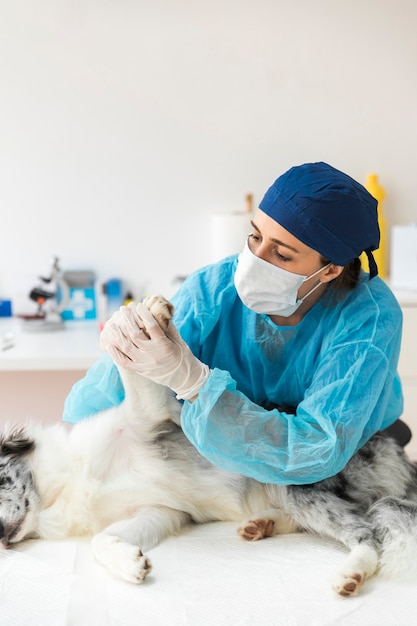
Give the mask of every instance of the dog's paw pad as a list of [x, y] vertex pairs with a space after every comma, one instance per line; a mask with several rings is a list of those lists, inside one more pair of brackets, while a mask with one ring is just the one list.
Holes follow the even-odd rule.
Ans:
[[164, 297], [160, 295], [154, 295], [147, 297], [143, 300], [143, 304], [148, 308], [161, 327], [165, 330], [168, 326], [169, 322], [172, 318], [174, 309], [173, 305]]
[[248, 541], [253, 541], [262, 539], [268, 537], [272, 537], [274, 530], [274, 521], [270, 519], [258, 519], [254, 520], [250, 520], [243, 525], [238, 529], [238, 534], [244, 539]]
[[358, 593], [362, 586], [364, 581], [364, 577], [359, 573], [355, 573], [350, 575], [342, 576], [334, 583], [333, 587], [336, 592], [340, 595], [348, 597], [355, 595]]
[[139, 553], [131, 567], [131, 576], [128, 577], [133, 583], [139, 584], [143, 582], [148, 574], [152, 570], [152, 566], [148, 558], [143, 555], [140, 550]]
[[118, 575], [125, 580], [137, 584], [141, 584], [151, 570], [152, 566], [148, 558], [142, 554], [141, 549], [131, 547], [130, 554], [126, 554], [124, 558], [120, 561]]
[[[95, 556], [113, 575], [125, 581], [137, 584], [142, 583], [152, 568], [150, 561], [142, 552], [139, 547], [124, 541], [116, 537], [108, 537], [104, 536], [104, 540], [101, 544], [97, 543], [97, 538], [104, 535], [100, 535], [95, 538]], [[101, 551], [96, 550], [99, 544]]]

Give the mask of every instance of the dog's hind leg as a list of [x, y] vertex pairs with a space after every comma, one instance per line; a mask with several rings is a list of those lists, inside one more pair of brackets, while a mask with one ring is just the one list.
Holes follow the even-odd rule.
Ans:
[[355, 544], [353, 547], [344, 541], [345, 545], [351, 548], [351, 552], [339, 571], [333, 579], [332, 587], [339, 595], [346, 596], [352, 596], [358, 594], [366, 579], [370, 578], [376, 571], [378, 566], [378, 553], [372, 540], [365, 538], [364, 543], [356, 543], [359, 539], [355, 539]]
[[381, 545], [380, 564], [380, 573], [384, 577], [416, 581], [417, 575], [417, 502], [393, 497], [385, 497], [373, 504], [369, 512], [369, 517]]
[[354, 503], [347, 501], [328, 491], [317, 490], [313, 487], [296, 487], [290, 488], [290, 514], [294, 521], [304, 530], [339, 541], [351, 551], [333, 581], [333, 589], [342, 596], [351, 596], [358, 593], [366, 579], [372, 576], [377, 571], [379, 557], [374, 529], [364, 515], [360, 514]]
[[293, 521], [286, 513], [279, 509], [270, 509], [257, 514], [250, 519], [239, 526], [237, 530], [238, 534], [244, 539], [248, 541], [254, 541], [270, 537], [279, 534], [286, 534], [298, 531], [297, 525]]
[[114, 575], [124, 580], [138, 584], [143, 582], [146, 576], [150, 572], [152, 567], [148, 558], [142, 552], [159, 544], [165, 538], [176, 533], [185, 525], [191, 521], [189, 515], [183, 512], [165, 507], [153, 507], [141, 511], [134, 517], [127, 520], [119, 521], [112, 524], [103, 531], [95, 535], [92, 540], [92, 548], [94, 556], [98, 562]]
[[352, 551], [333, 580], [333, 588], [339, 594], [345, 596], [355, 595], [361, 588], [365, 580], [374, 574], [378, 565], [378, 553], [373, 529], [367, 520], [356, 512], [352, 504], [327, 491], [319, 491], [312, 487], [290, 487], [284, 509], [273, 509], [259, 514], [241, 526], [238, 531], [243, 538], [251, 541], [279, 534], [300, 531], [306, 531], [337, 540]]

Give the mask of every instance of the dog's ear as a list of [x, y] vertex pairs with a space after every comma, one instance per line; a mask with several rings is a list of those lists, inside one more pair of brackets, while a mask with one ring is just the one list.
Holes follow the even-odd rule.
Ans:
[[35, 442], [28, 434], [25, 427], [13, 427], [8, 432], [0, 433], [0, 455], [5, 456], [21, 457], [31, 452], [35, 447]]

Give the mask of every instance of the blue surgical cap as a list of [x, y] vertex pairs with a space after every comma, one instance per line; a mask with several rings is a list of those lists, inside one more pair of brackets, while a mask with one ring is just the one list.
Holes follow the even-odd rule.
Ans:
[[378, 249], [380, 236], [377, 209], [377, 201], [363, 186], [347, 175], [324, 162], [305, 164], [293, 167], [278, 178], [268, 190], [258, 207], [306, 245], [312, 248], [337, 265], [346, 265], [365, 251], [369, 259], [370, 279], [379, 272], [371, 251]]

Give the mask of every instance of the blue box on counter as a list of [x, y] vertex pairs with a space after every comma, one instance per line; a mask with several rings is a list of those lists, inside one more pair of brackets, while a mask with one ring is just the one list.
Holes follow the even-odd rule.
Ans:
[[92, 320], [97, 319], [95, 283], [95, 274], [90, 271], [67, 271], [63, 273], [63, 279], [67, 286], [68, 292], [66, 296], [64, 307], [61, 311], [61, 316], [63, 320]]
[[81, 320], [96, 319], [97, 316], [96, 311], [96, 304], [95, 289], [92, 288], [69, 287], [69, 302], [66, 308], [60, 312], [63, 320]]
[[11, 300], [4, 300], [0, 299], [0, 317], [11, 317], [12, 315], [12, 305]]

